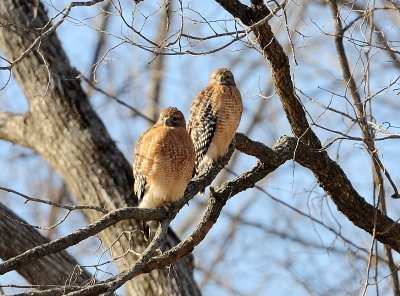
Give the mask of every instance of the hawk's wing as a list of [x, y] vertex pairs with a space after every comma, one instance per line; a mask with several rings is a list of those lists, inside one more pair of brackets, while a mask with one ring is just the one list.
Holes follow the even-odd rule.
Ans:
[[135, 153], [134, 151], [135, 157], [133, 166], [134, 184], [134, 192], [136, 195], [138, 199], [138, 205], [143, 199], [145, 191], [146, 181], [145, 175], [144, 175], [142, 170], [143, 168], [143, 158], [141, 150], [142, 145], [141, 144], [143, 137], [146, 133], [142, 134], [137, 143], [135, 149]]
[[197, 95], [193, 102], [191, 110], [191, 114], [188, 126], [188, 130], [191, 137], [193, 141], [195, 147], [196, 157], [196, 168], [206, 153], [211, 143], [216, 129], [217, 119], [212, 106], [211, 100], [213, 93], [212, 87], [207, 87], [201, 92]]

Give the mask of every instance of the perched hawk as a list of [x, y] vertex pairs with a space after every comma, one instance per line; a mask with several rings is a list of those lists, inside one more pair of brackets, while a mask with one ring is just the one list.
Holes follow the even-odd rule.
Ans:
[[219, 68], [214, 70], [211, 74], [208, 86], [204, 89], [195, 97], [190, 110], [190, 117], [188, 125], [188, 131], [194, 143], [196, 154], [195, 174], [198, 174], [214, 162], [218, 160], [226, 154], [229, 146], [234, 137], [240, 121], [243, 109], [241, 96], [240, 92], [235, 83], [233, 74], [227, 69], [223, 68]]
[[[155, 208], [165, 206], [182, 198], [185, 190], [191, 178], [195, 163], [195, 152], [193, 143], [186, 129], [184, 116], [181, 111], [174, 107], [169, 107], [161, 111], [159, 118], [156, 124], [141, 135], [136, 145], [134, 155], [135, 158], [133, 166], [134, 181], [134, 191], [139, 201], [138, 208]], [[145, 236], [148, 240], [150, 233], [148, 225], [144, 222]]]

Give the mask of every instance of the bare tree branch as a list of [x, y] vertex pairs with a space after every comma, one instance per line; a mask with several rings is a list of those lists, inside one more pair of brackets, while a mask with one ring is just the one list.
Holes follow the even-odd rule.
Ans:
[[[59, 285], [63, 286], [66, 284], [80, 285], [94, 280], [91, 275], [76, 262], [74, 258], [68, 254], [65, 250], [61, 249], [60, 252], [38, 260], [25, 265], [16, 267], [17, 271], [31, 283], [35, 285], [39, 283], [43, 285]], [[7, 260], [13, 257], [15, 253], [22, 253], [28, 250], [31, 250], [38, 246], [48, 243], [47, 239], [34, 229], [26, 222], [9, 210], [0, 202], [0, 232], [2, 235], [0, 242], [0, 257], [7, 262]], [[12, 242], [12, 247], [9, 243]]]
[[[341, 212], [351, 221], [357, 226], [366, 231], [372, 235], [376, 228], [376, 239], [389, 246], [400, 253], [400, 224], [394, 221], [377, 209], [365, 201], [354, 188], [343, 171], [337, 163], [330, 159], [326, 152], [313, 149], [292, 138], [286, 137], [282, 137], [277, 143], [282, 141], [286, 145], [278, 145], [278, 147], [284, 147], [292, 156], [295, 161], [313, 172], [319, 184], [331, 197], [333, 201]], [[270, 166], [276, 166], [281, 161], [272, 150], [263, 144], [249, 139], [241, 134], [237, 134], [236, 139], [236, 147], [244, 153], [255, 156]]]
[[[357, 111], [358, 118], [360, 119], [359, 124], [362, 131], [363, 139], [364, 144], [370, 154], [373, 168], [375, 188], [377, 189], [379, 208], [385, 216], [386, 212], [386, 206], [384, 184], [382, 171], [386, 175], [394, 190], [394, 197], [398, 197], [399, 195], [397, 188], [392, 179], [380, 160], [374, 141], [374, 134], [367, 122], [367, 117], [368, 117], [365, 106], [366, 99], [363, 103], [354, 78], [354, 77], [350, 71], [350, 69], [343, 42], [343, 36], [344, 32], [341, 24], [340, 15], [336, 1], [330, 0], [330, 6], [335, 25], [335, 44], [346, 85], [349, 89]], [[399, 280], [397, 273], [397, 268], [393, 259], [390, 247], [386, 245], [385, 248], [385, 252], [388, 262], [389, 267], [393, 275], [392, 277], [393, 283], [393, 291], [396, 296], [400, 295]]]
[[91, 224], [83, 229], [79, 229], [66, 236], [36, 247], [29, 249], [25, 252], [17, 256], [7, 260], [0, 264], [0, 274], [3, 274], [13, 270], [18, 269], [25, 265], [25, 264], [33, 262], [40, 258], [61, 251], [86, 239], [121, 221], [131, 219], [139, 220], [162, 219], [166, 214], [165, 210], [143, 209], [138, 209], [135, 207], [127, 207], [122, 209], [116, 210], [111, 212], [96, 222]]
[[289, 61], [287, 56], [282, 47], [274, 35], [268, 22], [262, 20], [270, 15], [270, 11], [263, 2], [255, 1], [256, 5], [250, 8], [242, 4], [238, 6], [235, 0], [222, 0], [224, 1], [215, 0], [220, 4], [235, 17], [239, 18], [244, 24], [250, 26], [256, 37], [256, 41], [259, 45], [265, 57], [271, 63], [272, 76], [276, 91], [280, 98], [294, 135], [309, 145], [319, 148], [321, 147], [320, 141], [312, 131], [307, 121], [304, 110], [296, 94], [291, 77]]
[[22, 197], [27, 200], [26, 201], [25, 203], [30, 202], [37, 202], [64, 209], [66, 209], [70, 211], [77, 210], [89, 209], [99, 211], [103, 213], [109, 213], [106, 209], [94, 206], [86, 205], [72, 205], [74, 206], [65, 205], [46, 200], [31, 197], [9, 188], [7, 188], [0, 186], [0, 190], [7, 192], [9, 192], [17, 195]]
[[[181, 1], [176, 9], [171, 10], [170, 1], [137, 5], [118, 1], [95, 1], [73, 2], [49, 20], [40, 2], [6, 0], [0, 3], [0, 45], [5, 57], [1, 57], [5, 69], [15, 76], [29, 103], [29, 111], [26, 115], [0, 113], [0, 137], [13, 142], [14, 136], [45, 158], [64, 181], [66, 188], [76, 200], [78, 207], [49, 202], [15, 192], [30, 202], [39, 202], [62, 207], [68, 211], [82, 209], [89, 222], [87, 226], [58, 239], [24, 250], [15, 250], [0, 266], [0, 274], [53, 258], [67, 248], [92, 236], [98, 237], [113, 257], [108, 261], [94, 266], [99, 271], [115, 262], [119, 271], [86, 286], [74, 283], [57, 287], [39, 284], [27, 287], [47, 290], [22, 293], [18, 295], [111, 295], [123, 284], [128, 294], [165, 295], [201, 295], [193, 277], [194, 262], [191, 253], [203, 241], [218, 219], [229, 228], [232, 221], [218, 218], [227, 201], [240, 192], [255, 187], [254, 193], [262, 193], [282, 205], [286, 220], [281, 218], [271, 233], [282, 236], [296, 230], [305, 230], [296, 222], [310, 222], [317, 237], [299, 241], [296, 234], [285, 238], [298, 242], [301, 247], [325, 250], [330, 259], [344, 258], [344, 252], [351, 251], [347, 264], [356, 272], [345, 275], [347, 283], [362, 282], [360, 290], [375, 289], [379, 294], [383, 285], [389, 291], [387, 277], [392, 279], [394, 296], [399, 294], [397, 268], [390, 249], [400, 252], [400, 224], [386, 214], [385, 181], [389, 181], [397, 194], [395, 169], [390, 176], [387, 169], [392, 167], [393, 156], [383, 140], [397, 138], [398, 125], [386, 109], [398, 105], [390, 94], [400, 78], [391, 72], [377, 73], [374, 69], [382, 69], [387, 58], [397, 54], [392, 25], [398, 20], [379, 23], [379, 32], [374, 32], [374, 17], [382, 12], [392, 17], [395, 10], [390, 4], [373, 1], [359, 7], [345, 2], [346, 15], [331, 1], [335, 33], [325, 33], [318, 21], [311, 20], [325, 41], [313, 47], [320, 35], [308, 35], [308, 1], [300, 1], [301, 8], [286, 0], [269, 2], [260, 0], [250, 0], [247, 6], [239, 0], [214, 0], [234, 16], [227, 19], [223, 10], [221, 14], [206, 14]], [[246, 102], [244, 118], [258, 132], [264, 123], [275, 127], [271, 134], [261, 132], [255, 135], [271, 139], [280, 134], [283, 113], [289, 124], [282, 124], [286, 133], [290, 125], [293, 137], [282, 136], [272, 148], [238, 133], [235, 140], [238, 160], [235, 171], [252, 155], [258, 160], [256, 166], [240, 174], [232, 173], [237, 177], [211, 189], [209, 199], [203, 199], [195, 221], [202, 220], [182, 243], [167, 226], [179, 211], [199, 190], [209, 185], [229, 159], [230, 154], [204, 175], [191, 182], [183, 198], [169, 209], [138, 210], [132, 188], [133, 180], [130, 166], [111, 138], [80, 85], [81, 78], [93, 88], [151, 122], [139, 109], [121, 97], [129, 91], [133, 77], [138, 74], [143, 78], [153, 77], [152, 92], [140, 96], [140, 104], [147, 106], [152, 101], [153, 116], [157, 113], [161, 83], [175, 90], [177, 85], [168, 85], [176, 73], [177, 64], [161, 61], [171, 55], [204, 55], [228, 48], [232, 49], [234, 64], [241, 76], [251, 79], [236, 79], [237, 84], [242, 86], [244, 98], [257, 96], [254, 78], [258, 70], [271, 73], [274, 90], [267, 92], [279, 95], [280, 102], [269, 100], [274, 110], [263, 114], [264, 99], [259, 106]], [[67, 26], [81, 25], [100, 33], [99, 46], [110, 45], [101, 60], [108, 58], [110, 69], [124, 79], [112, 95], [72, 68], [56, 36], [59, 25]], [[217, 278], [221, 266], [227, 262], [231, 253], [209, 252], [203, 256], [211, 274], [204, 288], [208, 290], [213, 282], [230, 293], [245, 294], [235, 280], [227, 284]], [[295, 162], [314, 174], [316, 182], [307, 177], [308, 185], [292, 183], [292, 195], [306, 197], [287, 202], [264, 189], [259, 182], [281, 167], [268, 181], [277, 180], [270, 190], [285, 192], [287, 183], [281, 185], [284, 178], [297, 178], [301, 170]], [[299, 274], [297, 258], [275, 258], [271, 253], [270, 258], [277, 261], [302, 289], [309, 293], [326, 294], [328, 290], [311, 285], [311, 274]], [[372, 158], [367, 160], [374, 175], [372, 181], [357, 192], [360, 178], [365, 183], [369, 171], [352, 176], [347, 164], [340, 166], [344, 155], [361, 163], [353, 148], [366, 149]], [[145, 54], [152, 53], [156, 58], [149, 68], [146, 61], [138, 61], [131, 75], [120, 75], [133, 68], [123, 66], [125, 72], [119, 72], [119, 54], [125, 58], [125, 45], [138, 47]], [[74, 6], [90, 6], [104, 2], [110, 26], [106, 28], [93, 28], [93, 20], [105, 17], [98, 7], [87, 8], [85, 19], [68, 14]], [[137, 220], [160, 220], [155, 241], [148, 246], [138, 229]], [[354, 234], [360, 228], [371, 234], [371, 242], [367, 247], [341, 230], [348, 218], [355, 225]], [[338, 59], [325, 59], [323, 63], [339, 63], [343, 71], [343, 80], [337, 79], [341, 69], [318, 65], [315, 54], [330, 52], [334, 40], [338, 51]], [[327, 72], [314, 86], [304, 86], [310, 69], [316, 69], [312, 76]], [[258, 198], [253, 200], [244, 199], [238, 202], [245, 209], [267, 200]], [[250, 213], [244, 211], [241, 223], [257, 228]], [[261, 82], [271, 84], [269, 78], [259, 74], [258, 90], [267, 89]], [[165, 66], [167, 70], [175, 69], [166, 77], [149, 74], [152, 67], [158, 75]], [[266, 284], [263, 280], [250, 294], [262, 295]], [[248, 48], [255, 49], [261, 55], [237, 55], [236, 51], [250, 52]], [[169, 14], [165, 23], [159, 14], [166, 3]], [[288, 50], [292, 52], [296, 69], [290, 69]], [[303, 105], [297, 92], [315, 104]], [[337, 147], [336, 162], [327, 154]], [[279, 41], [281, 37], [287, 38], [288, 47], [283, 48]], [[227, 233], [232, 238], [237, 233], [233, 226]], [[372, 112], [381, 97], [384, 104]], [[294, 22], [292, 16], [300, 11], [302, 15]], [[124, 131], [127, 139], [132, 131], [130, 126]], [[319, 5], [325, 15], [329, 13], [324, 5]], [[344, 88], [344, 94], [329, 89]], [[307, 77], [296, 74], [304, 69]], [[315, 94], [321, 90], [330, 96]], [[284, 112], [275, 112], [282, 104]], [[291, 165], [281, 166], [289, 160], [293, 161]], [[303, 89], [295, 88], [295, 80]], [[13, 134], [15, 126], [19, 126], [17, 134]], [[25, 288], [9, 284], [9, 288]], [[307, 206], [308, 212], [297, 206]], [[363, 251], [354, 255], [355, 248]], [[320, 140], [329, 143], [322, 147]]]

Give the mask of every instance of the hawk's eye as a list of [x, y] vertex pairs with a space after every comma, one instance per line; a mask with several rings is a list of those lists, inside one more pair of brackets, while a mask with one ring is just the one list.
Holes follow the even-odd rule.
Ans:
[[177, 121], [179, 119], [176, 117], [172, 117], [173, 122], [174, 121]]

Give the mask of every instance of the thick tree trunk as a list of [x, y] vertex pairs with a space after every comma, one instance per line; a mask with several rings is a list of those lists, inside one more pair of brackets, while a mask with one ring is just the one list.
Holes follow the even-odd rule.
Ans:
[[[14, 129], [17, 125], [18, 130], [7, 138], [7, 132], [0, 133], [3, 138], [27, 146], [43, 156], [62, 177], [79, 204], [87, 204], [101, 206], [110, 210], [134, 204], [135, 200], [132, 190], [133, 179], [130, 165], [110, 137], [103, 124], [91, 107], [86, 95], [83, 91], [55, 33], [42, 35], [51, 26], [43, 6], [33, 7], [32, 1], [14, 0], [0, 1], [0, 47], [9, 61], [14, 61], [40, 37], [40, 42], [16, 65], [11, 69], [29, 102], [29, 112], [24, 116], [10, 116], [9, 122], [15, 119]], [[199, 291], [194, 281], [191, 268], [186, 262], [181, 262], [175, 266], [177, 272], [171, 272], [166, 269], [153, 271], [148, 275], [143, 275], [130, 281], [127, 286], [130, 295], [160, 295], [160, 290], [162, 295], [198, 295]], [[135, 263], [136, 257], [130, 249], [140, 252], [144, 246], [142, 236], [130, 231], [138, 229], [137, 223], [132, 221], [120, 223], [102, 232], [101, 237], [105, 244], [112, 247], [110, 251], [121, 271]], [[90, 222], [97, 220], [102, 214], [96, 211], [85, 211]], [[9, 123], [3, 121], [3, 128]]]

